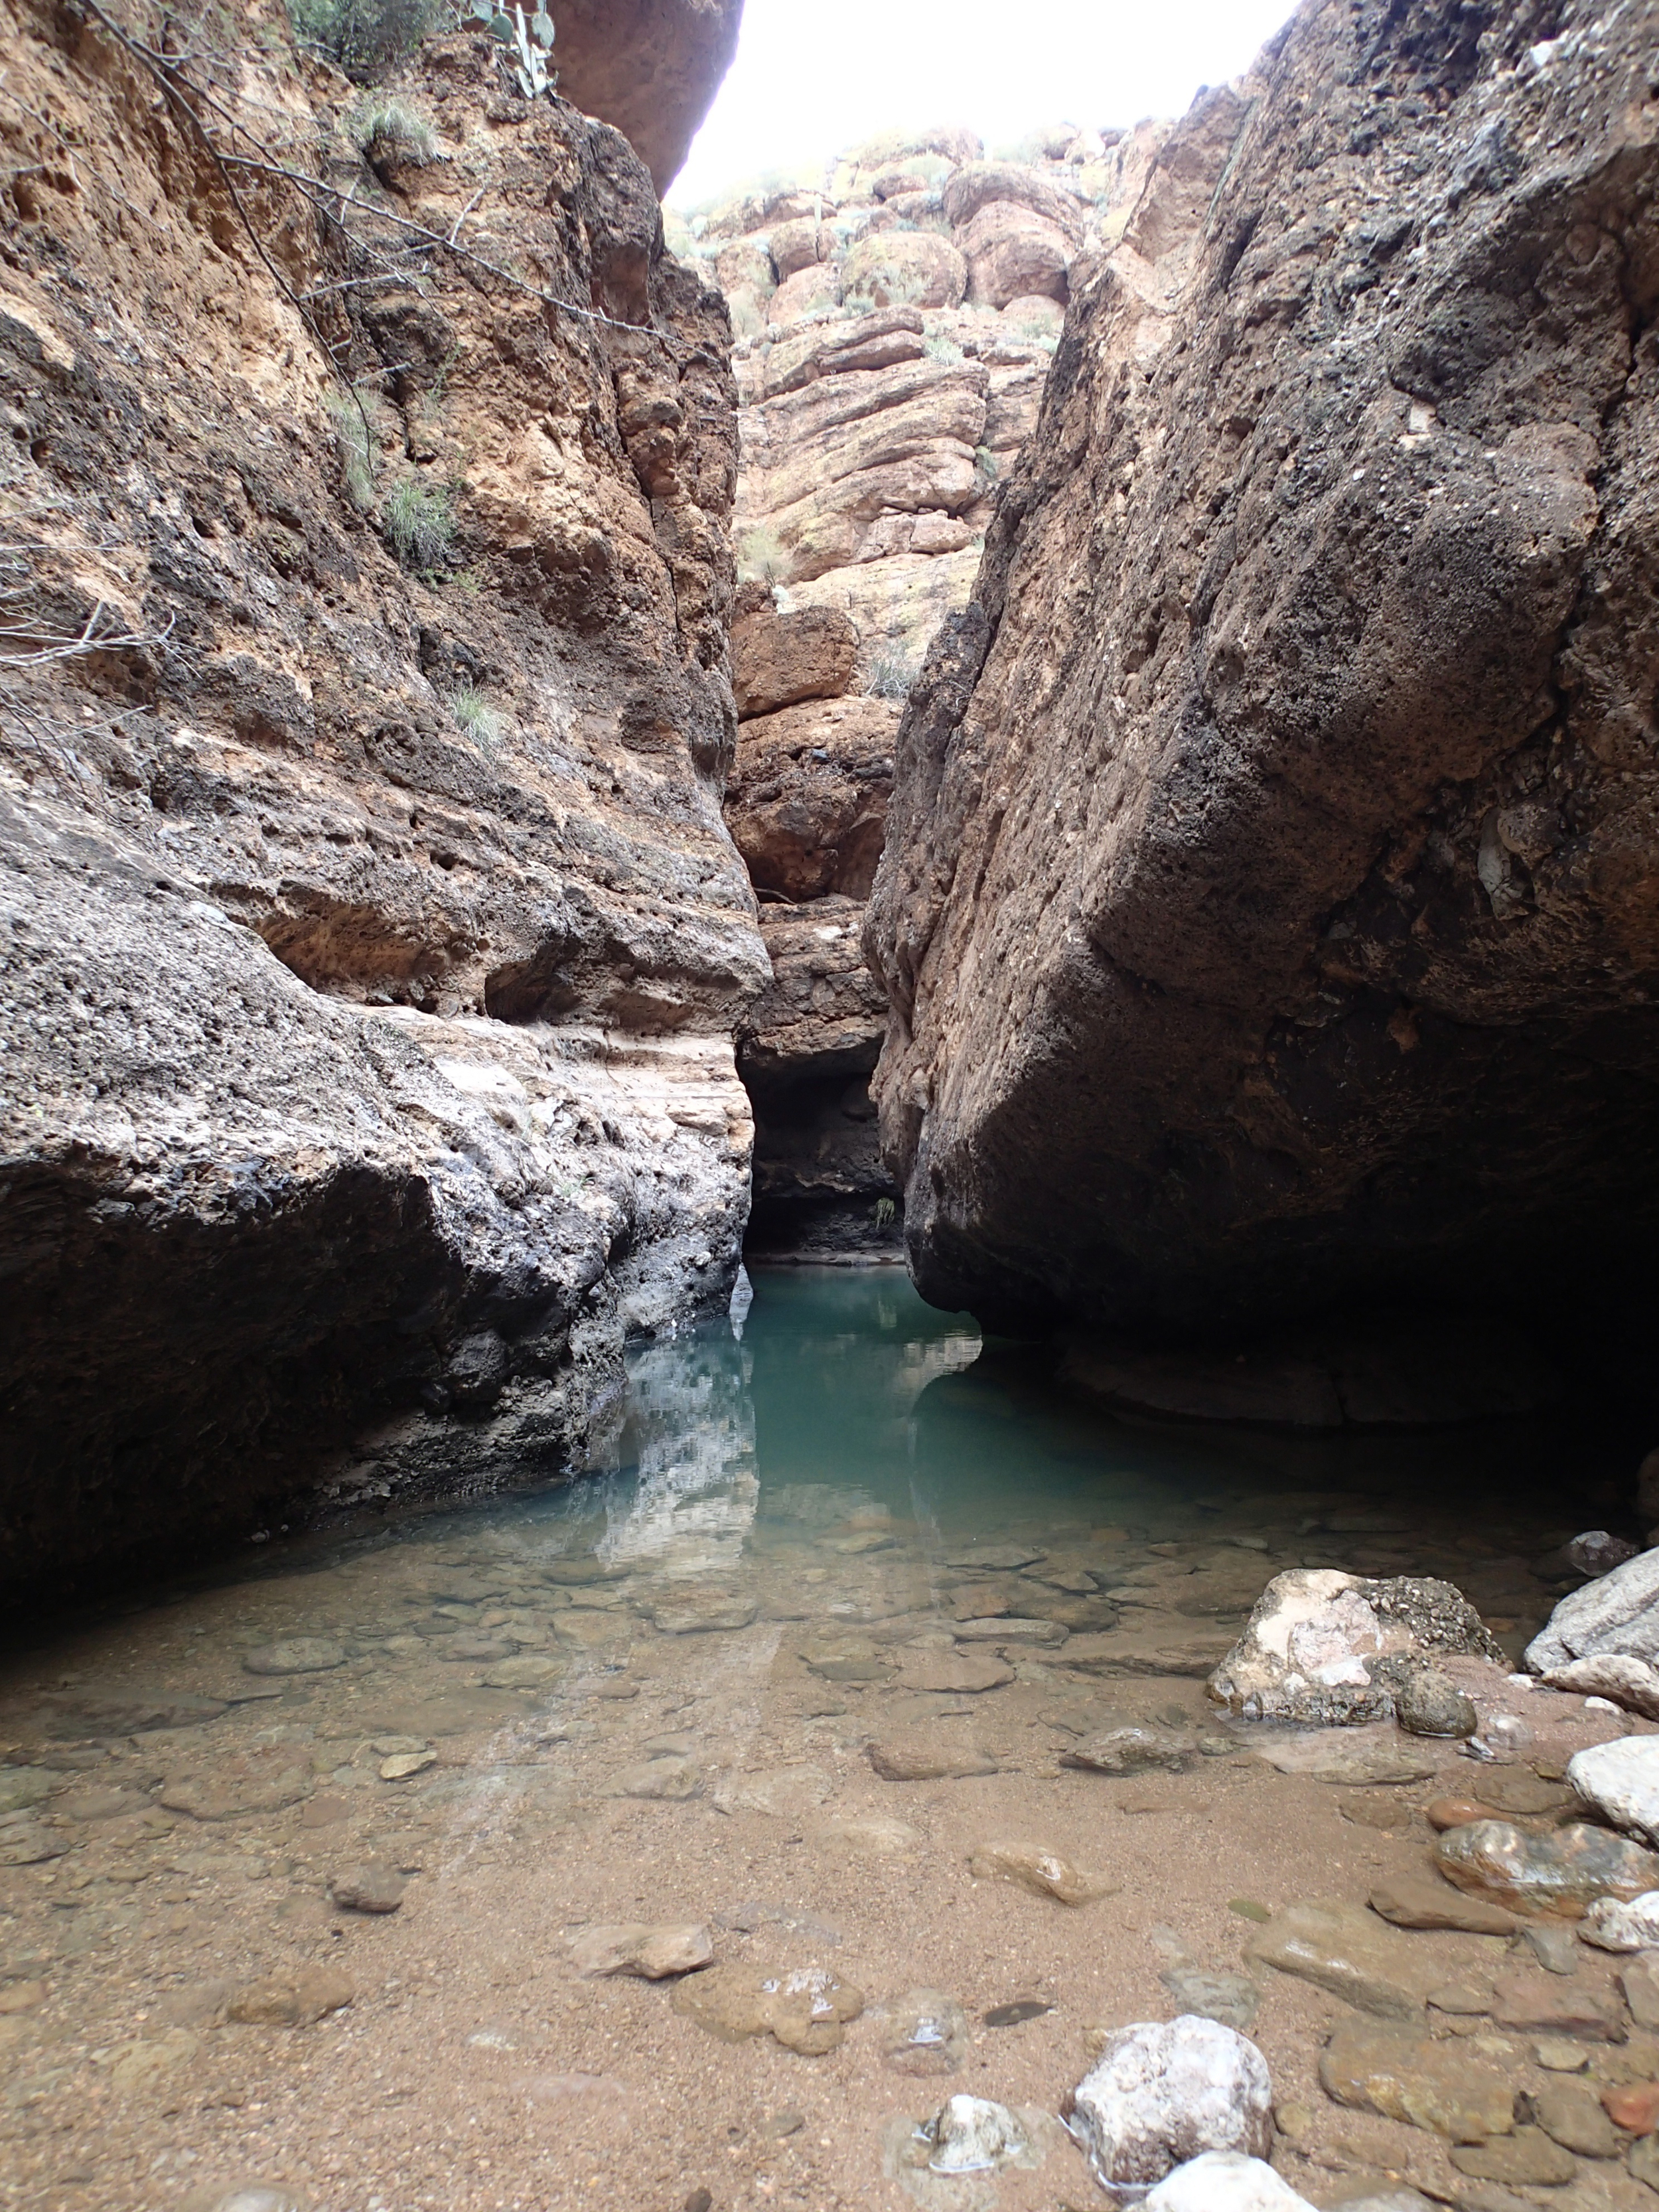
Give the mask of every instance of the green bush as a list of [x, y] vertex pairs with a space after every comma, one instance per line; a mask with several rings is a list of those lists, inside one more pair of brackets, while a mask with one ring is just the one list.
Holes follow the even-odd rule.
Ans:
[[453, 492], [446, 483], [429, 482], [412, 473], [400, 477], [384, 501], [381, 529], [397, 559], [405, 567], [422, 574], [436, 568], [448, 552], [455, 537]]
[[451, 12], [441, 0], [287, 0], [296, 41], [338, 65], [357, 83], [371, 83], [413, 52], [422, 39], [447, 23]]
[[956, 365], [965, 358], [961, 346], [945, 336], [936, 334], [925, 338], [923, 343], [925, 356], [933, 362], [946, 365]]

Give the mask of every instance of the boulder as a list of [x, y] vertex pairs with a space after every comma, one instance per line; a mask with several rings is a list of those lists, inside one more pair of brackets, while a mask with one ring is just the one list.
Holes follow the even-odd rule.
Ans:
[[[740, 727], [734, 770], [726, 796], [726, 819], [756, 885], [799, 902], [831, 893], [860, 900], [866, 893], [882, 848], [897, 711], [885, 701], [855, 696], [822, 705], [805, 701], [755, 716]], [[847, 949], [862, 969], [861, 949], [851, 943]], [[830, 652], [823, 651], [818, 665], [830, 673]]]
[[878, 309], [908, 304], [924, 309], [954, 307], [961, 303], [967, 288], [968, 270], [963, 255], [951, 241], [935, 232], [888, 230], [862, 240], [848, 252], [842, 276], [846, 295], [868, 298]]
[[968, 294], [975, 304], [1000, 309], [1012, 299], [1036, 294], [1063, 302], [1067, 298], [1067, 269], [1076, 250], [1064, 229], [1022, 207], [1000, 199], [986, 205], [958, 234], [959, 247], [968, 264]]
[[1617, 1654], [1651, 1662], [1659, 1652], [1659, 1547], [1644, 1552], [1570, 1594], [1556, 1605], [1547, 1625], [1526, 1648], [1525, 1663], [1534, 1673], [1548, 1674], [1579, 1659]]
[[793, 275], [834, 258], [836, 234], [829, 225], [808, 216], [775, 225], [769, 236], [769, 256], [778, 280], [786, 281]]
[[1236, 2152], [1207, 2152], [1175, 2169], [1141, 2200], [1141, 2212], [1314, 2212], [1311, 2205], [1262, 2160]]
[[1621, 1653], [1605, 1653], [1573, 1660], [1545, 1669], [1542, 1678], [1547, 1686], [1586, 1697], [1597, 1696], [1649, 1719], [1659, 1720], [1659, 1670], [1645, 1659]]
[[1587, 1747], [1576, 1753], [1568, 1762], [1565, 1778], [1582, 1802], [1607, 1821], [1650, 1844], [1659, 1845], [1659, 1736], [1629, 1736]]
[[1500, 1662], [1503, 1656], [1471, 1607], [1451, 1584], [1427, 1578], [1365, 1579], [1330, 1569], [1297, 1569], [1274, 1577], [1257, 1601], [1243, 1636], [1210, 1678], [1210, 1694], [1243, 1717], [1319, 1725], [1346, 1725], [1390, 1717], [1430, 1654], [1478, 1655]]
[[924, 359], [923, 321], [918, 310], [906, 307], [878, 311], [844, 324], [827, 325], [796, 337], [781, 339], [768, 348], [762, 369], [762, 394], [768, 398], [796, 390], [825, 377], [852, 372], [888, 368]]
[[1579, 1925], [1579, 1933], [1583, 1942], [1610, 1953], [1625, 1954], [1659, 1948], [1659, 1890], [1644, 1893], [1626, 1901], [1607, 1897], [1590, 1905]]
[[963, 163], [945, 179], [940, 191], [945, 214], [956, 231], [971, 224], [983, 210], [993, 204], [1012, 206], [1042, 220], [1078, 240], [1082, 237], [1083, 211], [1076, 198], [1054, 187], [1030, 167], [996, 161]]
[[1273, 2140], [1271, 2084], [1266, 2063], [1255, 2045], [1231, 2027], [1196, 2015], [1183, 2014], [1167, 2023], [1140, 2023], [1117, 2030], [1109, 2037], [1097, 2062], [1068, 2099], [1068, 2122], [1097, 2180], [1107, 2190], [1160, 2182], [1173, 2169], [1210, 2151], [1230, 2151], [1264, 2158]]
[[849, 688], [858, 651], [858, 634], [850, 618], [836, 610], [814, 607], [786, 613], [763, 611], [740, 617], [732, 626], [731, 646], [733, 691], [740, 720], [763, 715], [806, 699], [838, 697]]
[[1600, 1898], [1631, 1899], [1659, 1885], [1659, 1856], [1603, 1829], [1575, 1824], [1538, 1834], [1502, 1820], [1484, 1820], [1457, 1825], [1437, 1837], [1431, 1853], [1440, 1873], [1455, 1887], [1491, 1898], [1518, 1914], [1578, 1918]]
[[840, 305], [843, 292], [839, 268], [832, 263], [815, 263], [801, 268], [778, 285], [765, 304], [766, 319], [770, 325], [782, 326]]

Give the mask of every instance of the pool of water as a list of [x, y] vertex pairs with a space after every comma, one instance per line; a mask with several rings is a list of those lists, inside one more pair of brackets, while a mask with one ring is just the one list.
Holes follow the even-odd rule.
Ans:
[[[1454, 1579], [1513, 1651], [1548, 1613], [1565, 1436], [1541, 1426], [1314, 1441], [1130, 1425], [1057, 1389], [1044, 1358], [927, 1308], [891, 1271], [781, 1270], [761, 1277], [746, 1314], [639, 1350], [625, 1407], [582, 1480], [277, 1547], [38, 1639], [0, 1672], [0, 2116], [13, 2202], [31, 2206], [212, 2206], [243, 2182], [326, 2212], [572, 2205], [1033, 2208], [1101, 2201], [1052, 2119], [1103, 2025], [1171, 2014], [1170, 1960], [1237, 1971], [1250, 1926], [1228, 1903], [1340, 1891], [1416, 1850], [1408, 1820], [1357, 1825], [1328, 1788], [1267, 1768], [1206, 1707], [1203, 1680], [1273, 1572], [1306, 1564]], [[1031, 2155], [997, 2176], [945, 2181], [916, 2166], [914, 2126], [957, 2087], [1026, 2110]], [[1067, 1745], [1125, 1717], [1210, 1732], [1191, 1770], [1125, 1784], [1063, 1768]], [[1334, 2001], [1267, 1974], [1258, 2029], [1280, 2079], [1316, 2098], [1316, 2049]], [[609, 1928], [663, 1923], [711, 1966], [661, 1981], [591, 1972]], [[1080, 1875], [1077, 1904], [997, 1877], [994, 1851], [1012, 1840], [1060, 1852]], [[772, 2002], [793, 1974], [805, 2013]]]

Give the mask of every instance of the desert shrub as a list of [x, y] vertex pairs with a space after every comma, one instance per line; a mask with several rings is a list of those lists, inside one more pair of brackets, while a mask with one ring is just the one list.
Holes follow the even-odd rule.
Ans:
[[372, 162], [389, 159], [418, 167], [432, 161], [437, 153], [437, 140], [430, 125], [405, 100], [394, 97], [376, 94], [360, 102], [347, 123], [349, 135]]
[[979, 474], [987, 484], [994, 483], [1000, 477], [1000, 466], [996, 454], [988, 447], [981, 445], [975, 448], [975, 463]]
[[450, 11], [441, 0], [287, 0], [296, 41], [337, 64], [356, 82], [371, 83], [415, 50], [422, 40], [447, 21]]
[[914, 660], [902, 647], [890, 643], [877, 649], [870, 660], [867, 680], [870, 695], [893, 702], [902, 702], [908, 696], [918, 673]]
[[778, 584], [785, 580], [787, 562], [785, 553], [774, 531], [762, 525], [747, 531], [737, 543], [737, 569], [741, 580]]
[[333, 428], [347, 497], [360, 513], [366, 513], [374, 506], [376, 492], [374, 447], [366, 409], [356, 395], [331, 394], [326, 403]]
[[498, 750], [505, 727], [505, 719], [477, 687], [465, 684], [451, 695], [447, 702], [449, 711], [458, 727], [481, 752], [491, 756]]
[[401, 476], [384, 501], [381, 529], [396, 557], [404, 567], [422, 574], [436, 568], [450, 550], [455, 533], [453, 492], [447, 484], [430, 482], [411, 473]]
[[929, 360], [945, 365], [954, 365], [962, 362], [964, 356], [962, 346], [943, 335], [936, 334], [926, 337], [923, 343], [925, 354]]

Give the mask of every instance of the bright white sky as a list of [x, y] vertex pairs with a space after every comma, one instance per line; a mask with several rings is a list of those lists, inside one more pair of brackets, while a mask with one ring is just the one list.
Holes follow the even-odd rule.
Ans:
[[990, 149], [1060, 119], [1097, 128], [1182, 112], [1200, 86], [1235, 76], [1291, 12], [1292, 0], [841, 0], [817, 8], [801, 0], [746, 0], [738, 56], [669, 198], [677, 208], [696, 207], [775, 169], [812, 172], [835, 154], [888, 127], [965, 124], [979, 132]]

